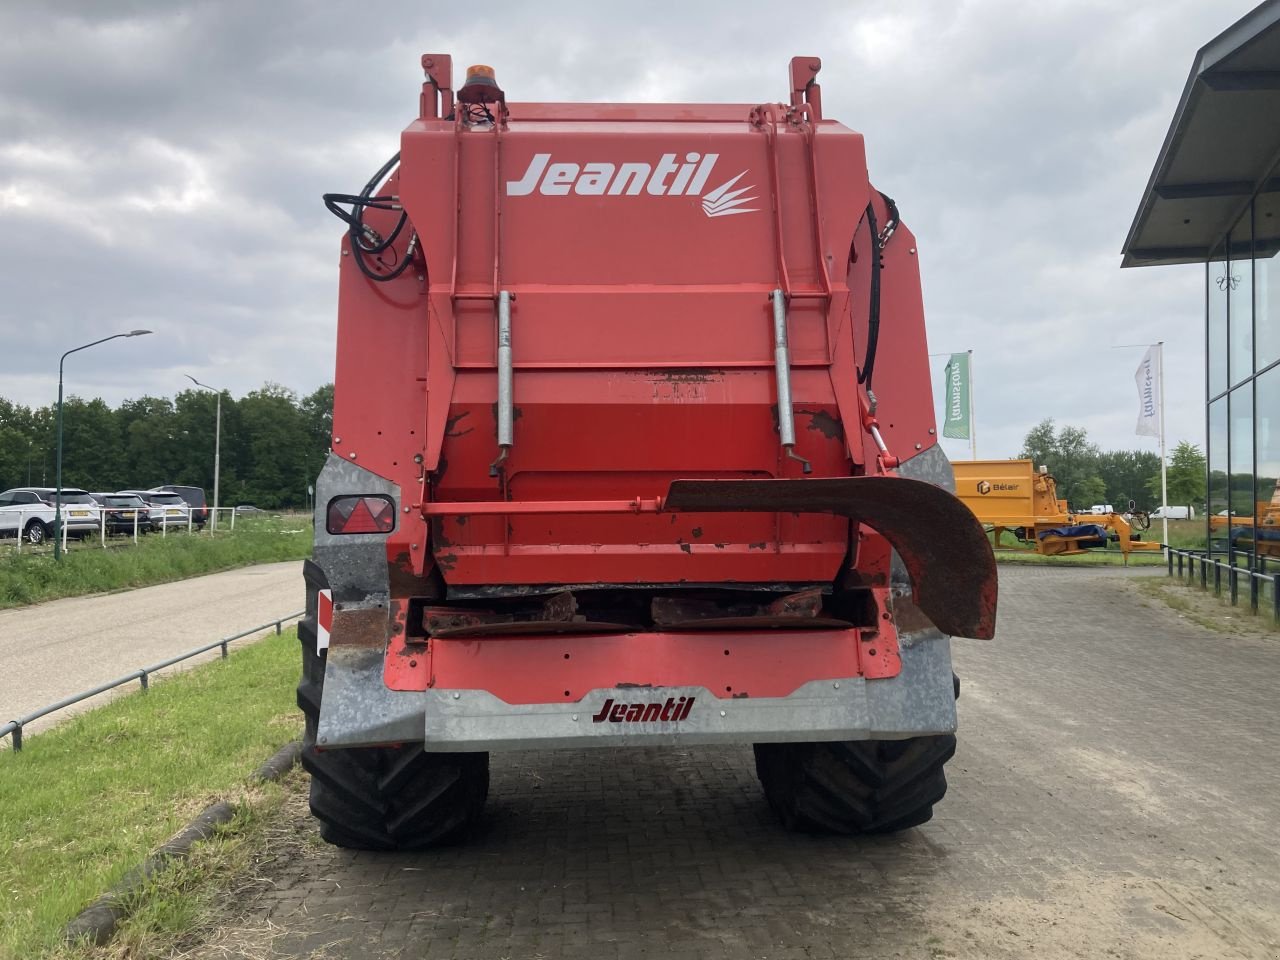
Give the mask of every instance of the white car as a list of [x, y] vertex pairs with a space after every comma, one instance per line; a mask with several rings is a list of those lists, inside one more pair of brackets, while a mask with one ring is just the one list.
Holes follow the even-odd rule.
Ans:
[[150, 490], [122, 490], [116, 492], [121, 495], [130, 495], [139, 497], [148, 504], [148, 513], [151, 523], [155, 529], [174, 527], [186, 528], [189, 524], [190, 506], [182, 497], [174, 493]]
[[[30, 543], [37, 544], [54, 535], [56, 489], [44, 487], [12, 488], [0, 494], [0, 536], [20, 535]], [[98, 532], [101, 520], [100, 507], [86, 491], [69, 487], [62, 490], [62, 518], [68, 537], [81, 538]]]

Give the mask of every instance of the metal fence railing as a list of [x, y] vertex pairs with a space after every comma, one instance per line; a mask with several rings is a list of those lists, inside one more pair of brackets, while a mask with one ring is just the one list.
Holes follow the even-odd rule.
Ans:
[[1264, 605], [1263, 596], [1266, 584], [1270, 585], [1270, 606], [1273, 619], [1280, 625], [1280, 573], [1267, 572], [1269, 564], [1272, 568], [1280, 568], [1280, 562], [1268, 564], [1268, 557], [1258, 557], [1262, 569], [1254, 570], [1237, 566], [1225, 560], [1218, 559], [1207, 551], [1187, 550], [1168, 548], [1168, 575], [1195, 582], [1197, 578], [1202, 589], [1211, 589], [1221, 598], [1225, 586], [1233, 606], [1240, 603], [1241, 581], [1247, 579], [1248, 604], [1256, 615]]
[[[159, 513], [142, 517], [135, 515], [133, 522], [109, 528], [99, 511], [91, 525], [76, 529], [66, 522], [61, 525], [61, 547], [63, 552], [76, 545], [92, 545], [106, 548], [130, 542], [138, 544], [140, 536], [165, 537], [178, 533], [189, 534], [201, 533], [210, 537], [235, 532], [238, 518], [243, 530], [247, 520], [251, 529], [263, 529], [263, 520], [295, 520], [310, 524], [311, 514], [297, 511], [253, 511], [247, 514], [243, 508], [217, 507], [217, 523], [210, 522], [215, 514], [214, 507], [205, 507], [210, 520], [196, 521], [194, 511], [184, 508], [173, 508], [178, 512], [173, 515]], [[37, 554], [48, 552], [55, 536], [49, 508], [38, 510], [33, 507], [31, 511], [10, 509], [7, 515], [0, 518], [0, 545], [6, 545], [18, 554], [26, 553]], [[35, 542], [28, 537], [28, 528], [33, 524], [39, 527], [43, 535]]]
[[61, 700], [0, 726], [0, 741], [6, 736], [11, 736], [14, 751], [20, 751], [23, 746], [23, 731], [25, 726], [40, 718], [129, 683], [139, 682], [142, 691], [149, 689], [150, 676], [161, 670], [217, 648], [221, 648], [221, 656], [224, 660], [228, 655], [229, 643], [258, 634], [274, 626], [276, 635], [281, 635], [283, 623], [302, 617], [306, 611], [299, 611], [231, 636], [212, 642], [131, 672], [113, 680]]

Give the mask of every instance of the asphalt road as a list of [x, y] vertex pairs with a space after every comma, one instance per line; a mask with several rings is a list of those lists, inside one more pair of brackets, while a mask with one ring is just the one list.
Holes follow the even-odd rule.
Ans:
[[[249, 567], [172, 583], [109, 594], [58, 600], [32, 606], [0, 611], [0, 724], [70, 695], [181, 652], [300, 610], [304, 603], [301, 561], [290, 561]], [[71, 708], [27, 726], [27, 734], [55, 724], [78, 709]], [[170, 669], [181, 669], [217, 655], [217, 651]], [[83, 709], [105, 702], [105, 695], [77, 707]]]
[[320, 843], [301, 788], [271, 828], [271, 848], [228, 893], [225, 918], [180, 955], [187, 960], [242, 958], [497, 960], [842, 960], [846, 958], [933, 960], [1169, 960], [1276, 960], [1280, 955], [1280, 774], [1275, 745], [1280, 734], [1280, 639], [1243, 614], [1196, 592], [1183, 601], [1224, 629], [1210, 630], [1144, 593], [1136, 571], [1002, 567], [998, 636], [994, 642], [956, 640], [953, 651], [961, 680], [959, 752], [948, 768], [949, 792], [928, 824], [891, 837], [813, 837], [784, 833], [768, 809], [756, 784], [750, 748], [628, 749], [493, 755], [489, 808], [476, 834], [458, 845], [416, 854], [355, 853]]

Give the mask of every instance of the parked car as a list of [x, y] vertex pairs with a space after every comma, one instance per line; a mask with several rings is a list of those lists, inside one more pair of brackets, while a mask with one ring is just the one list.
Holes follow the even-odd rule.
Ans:
[[[54, 534], [56, 515], [54, 505], [57, 495], [57, 488], [39, 487], [23, 487], [8, 490], [0, 495], [0, 535], [7, 536], [21, 534], [29, 543], [40, 543]], [[99, 506], [85, 490], [67, 487], [62, 490], [61, 516], [69, 537], [80, 539], [98, 532], [100, 521]]]
[[100, 506], [103, 521], [106, 525], [106, 533], [110, 535], [118, 533], [132, 535], [136, 529], [138, 533], [147, 533], [153, 529], [148, 505], [140, 496], [124, 493], [90, 493]]
[[132, 489], [117, 491], [118, 495], [129, 495], [141, 498], [148, 506], [149, 519], [154, 529], [188, 526], [188, 518], [191, 508], [182, 497], [174, 493]]
[[209, 513], [206, 495], [204, 489], [197, 486], [167, 484], [157, 486], [151, 489], [157, 492], [165, 492], [177, 494], [188, 504], [192, 511], [192, 522], [198, 529], [202, 529], [207, 522]]
[[0, 497], [0, 536], [21, 536], [31, 544], [39, 544], [52, 535], [55, 513], [54, 508], [30, 490], [6, 490]]
[[253, 505], [246, 504], [235, 507], [235, 513], [239, 516], [247, 516], [266, 515], [266, 511]]
[[1158, 507], [1150, 514], [1152, 519], [1172, 519], [1176, 520], [1195, 519], [1196, 515], [1193, 507], [1185, 506], [1170, 506], [1162, 508]]

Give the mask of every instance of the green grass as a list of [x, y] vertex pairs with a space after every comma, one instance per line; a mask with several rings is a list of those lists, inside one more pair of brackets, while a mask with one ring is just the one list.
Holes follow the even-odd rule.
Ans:
[[1275, 622], [1270, 612], [1272, 602], [1270, 592], [1275, 586], [1267, 584], [1261, 591], [1258, 615], [1254, 615], [1248, 603], [1247, 585], [1241, 587], [1237, 605], [1230, 604], [1229, 590], [1224, 582], [1221, 596], [1215, 595], [1211, 583], [1206, 590], [1199, 587], [1198, 578], [1185, 580], [1176, 577], [1143, 579], [1136, 585], [1143, 595], [1162, 602], [1188, 619], [1202, 626], [1216, 631], [1237, 633], [1243, 630], [1253, 633], [1280, 632], [1280, 625]]
[[[1124, 556], [1116, 546], [1110, 548], [1090, 550], [1082, 554], [1059, 556], [1049, 556], [1041, 555], [1029, 549], [997, 549], [994, 554], [998, 563], [1049, 565], [1085, 567], [1109, 567], [1126, 565]], [[1127, 566], [1164, 566], [1166, 562], [1160, 552], [1152, 553], [1130, 553]]]
[[61, 927], [215, 799], [243, 791], [246, 778], [279, 747], [300, 735], [301, 721], [293, 700], [298, 671], [296, 630], [237, 649], [230, 657], [154, 683], [149, 693], [127, 695], [26, 740], [23, 751], [0, 754], [0, 959], [22, 960], [47, 954], [57, 947]]
[[[185, 859], [174, 861], [143, 884], [127, 903], [128, 912], [105, 949], [82, 943], [53, 948], [46, 960], [135, 960], [165, 956], [182, 956], [181, 947], [192, 945], [215, 928], [220, 916], [225, 915], [227, 900], [237, 897], [236, 885], [251, 881], [256, 863], [293, 852], [298, 841], [280, 821], [286, 804], [305, 803], [306, 777], [295, 769], [280, 783], [264, 783], [244, 792], [236, 804], [234, 819], [218, 828], [212, 837], [194, 844]], [[256, 931], [247, 935], [253, 940], [244, 956], [261, 956], [262, 939]], [[219, 956], [233, 954], [218, 943]]]
[[238, 522], [234, 533], [224, 529], [215, 536], [177, 532], [166, 535], [150, 534], [135, 544], [125, 538], [104, 551], [95, 540], [69, 550], [60, 562], [55, 562], [50, 551], [16, 553], [8, 542], [0, 550], [0, 608], [19, 606], [54, 599], [156, 584], [252, 564], [300, 559], [310, 556], [313, 535], [309, 518], [265, 518]]
[[[1168, 525], [1169, 533], [1169, 545], [1177, 549], [1190, 550], [1205, 550], [1205, 522], [1203, 518], [1189, 520], [1170, 520]], [[1158, 538], [1161, 530], [1161, 521], [1153, 519], [1151, 534]]]

